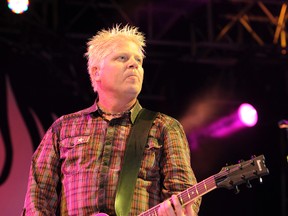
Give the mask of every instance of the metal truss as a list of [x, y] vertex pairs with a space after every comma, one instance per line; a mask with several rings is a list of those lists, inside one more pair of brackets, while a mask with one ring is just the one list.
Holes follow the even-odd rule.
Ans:
[[157, 82], [164, 77], [167, 72], [167, 63], [172, 61], [176, 64], [201, 64], [217, 66], [227, 68], [237, 64], [239, 57], [248, 50], [255, 52], [255, 56], [259, 54], [286, 57], [287, 47], [286, 24], [288, 16], [286, 1], [227, 0], [223, 1], [217, 0], [198, 1], [194, 0], [185, 0], [169, 1], [161, 0], [156, 1], [144, 0], [140, 1], [102, 0], [33, 0], [31, 4], [29, 10], [26, 14], [16, 15], [2, 8], [0, 28], [0, 47], [12, 48], [13, 52], [28, 53], [42, 61], [48, 61], [53, 65], [50, 72], [59, 79], [65, 80], [65, 84], [75, 87], [75, 92], [81, 92], [81, 87], [78, 86], [79, 76], [78, 71], [79, 67], [83, 70], [84, 61], [83, 56], [87, 39], [104, 27], [109, 27], [114, 24], [120, 23], [124, 24], [128, 23], [138, 26], [140, 30], [146, 33], [147, 41], [147, 59], [145, 67], [154, 71], [148, 74], [148, 81], [144, 83], [143, 89], [145, 93], [142, 97], [154, 100], [164, 100], [167, 93], [166, 87], [158, 87]]

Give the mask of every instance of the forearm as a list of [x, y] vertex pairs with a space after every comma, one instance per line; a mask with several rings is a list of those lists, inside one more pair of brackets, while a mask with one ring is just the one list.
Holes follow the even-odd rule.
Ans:
[[59, 158], [51, 141], [47, 142], [47, 140], [53, 140], [52, 133], [48, 132], [45, 136], [42, 141], [33, 155], [30, 169], [27, 190], [24, 206], [25, 215], [54, 215], [56, 211], [58, 202], [58, 197], [59, 191], [57, 191], [57, 187], [59, 183]]
[[[166, 134], [164, 142], [163, 161], [162, 160], [163, 167], [162, 171], [163, 179], [163, 183], [164, 187], [162, 191], [165, 199], [169, 198], [172, 194], [176, 194], [182, 192], [188, 188], [191, 187], [197, 183], [196, 178], [193, 171], [191, 166], [189, 145], [181, 125], [176, 123], [170, 127]], [[193, 204], [189, 205], [193, 208], [194, 213], [198, 213], [201, 201], [201, 198], [193, 200]]]

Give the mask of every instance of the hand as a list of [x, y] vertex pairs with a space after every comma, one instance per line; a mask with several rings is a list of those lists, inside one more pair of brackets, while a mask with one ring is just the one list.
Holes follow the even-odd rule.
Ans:
[[[158, 215], [161, 216], [197, 216], [197, 213], [193, 210], [192, 206], [193, 202], [192, 202], [188, 204], [183, 208], [180, 203], [176, 195], [172, 195], [171, 198], [172, 199], [169, 199], [160, 204], [160, 206], [158, 210]], [[171, 202], [172, 200], [172, 204]]]

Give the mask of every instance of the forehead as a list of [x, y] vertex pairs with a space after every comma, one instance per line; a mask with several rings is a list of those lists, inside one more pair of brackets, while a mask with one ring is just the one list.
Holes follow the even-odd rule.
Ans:
[[123, 52], [128, 53], [134, 53], [132, 54], [143, 56], [141, 49], [137, 44], [132, 41], [127, 41], [121, 40], [116, 42], [115, 42], [111, 48], [111, 50], [110, 54], [123, 53]]

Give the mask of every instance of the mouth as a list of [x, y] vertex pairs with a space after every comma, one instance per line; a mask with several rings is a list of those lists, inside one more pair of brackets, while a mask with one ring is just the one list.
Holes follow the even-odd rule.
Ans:
[[139, 77], [135, 74], [128, 74], [126, 77], [128, 78], [133, 77]]
[[133, 70], [131, 70], [127, 72], [126, 77], [126, 78], [133, 77], [138, 77], [137, 71]]
[[139, 82], [140, 80], [139, 76], [138, 76], [135, 74], [128, 74], [126, 77], [126, 79], [127, 81], [135, 83], [135, 82]]
[[134, 69], [130, 70], [129, 69], [126, 73], [126, 74], [125, 78], [131, 80], [135, 80], [139, 81], [141, 80], [140, 75], [138, 70]]
[[126, 79], [131, 80], [139, 80], [138, 76], [134, 75], [130, 75], [126, 77]]

